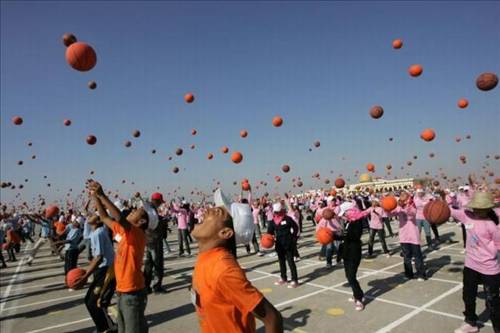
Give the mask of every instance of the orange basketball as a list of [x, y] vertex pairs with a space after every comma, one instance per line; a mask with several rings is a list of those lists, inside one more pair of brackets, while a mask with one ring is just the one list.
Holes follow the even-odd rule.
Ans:
[[423, 71], [423, 67], [422, 66], [418, 64], [413, 64], [415, 65], [411, 65], [408, 70], [409, 74], [413, 77], [417, 77], [421, 75]]
[[243, 159], [243, 157], [241, 153], [239, 152], [234, 152], [231, 156], [232, 163], [233, 161], [235, 164], [239, 164]]
[[187, 93], [186, 95], [185, 93], [184, 99], [186, 103], [190, 103], [194, 102], [195, 97], [194, 96], [192, 93]]
[[383, 108], [381, 106], [375, 105], [377, 106], [373, 106], [370, 110], [370, 116], [375, 119], [378, 119], [382, 117], [384, 112]]
[[223, 151], [221, 152], [225, 154], [228, 153], [229, 150], [227, 146], [223, 146], [225, 147], [222, 147], [221, 151]]
[[72, 120], [66, 119], [64, 121], [64, 125], [66, 126], [70, 126], [72, 122], [70, 121]]
[[498, 82], [498, 76], [494, 73], [487, 73], [489, 72], [480, 74], [476, 80], [476, 84], [477, 88], [483, 91], [488, 91], [493, 89], [497, 86]]
[[290, 167], [287, 165], [283, 165], [282, 167], [282, 171], [286, 173], [290, 171]]
[[92, 69], [96, 64], [97, 59], [96, 54], [93, 48], [89, 45], [85, 43], [81, 42], [75, 42], [68, 46], [65, 54], [67, 63], [73, 68], [79, 71], [88, 71]]
[[338, 178], [335, 180], [335, 184], [336, 188], [343, 188], [345, 186], [345, 182], [342, 178]]
[[89, 135], [86, 140], [86, 141], [89, 145], [93, 145], [95, 144], [97, 140], [95, 136], [93, 135]]
[[17, 116], [16, 116], [12, 118], [12, 121], [14, 125], [21, 125], [23, 123], [23, 119], [21, 117]]
[[375, 167], [374, 164], [370, 163], [369, 162], [366, 166], [366, 167], [369, 172], [373, 172], [375, 171]]
[[467, 99], [463, 98], [459, 100], [457, 104], [459, 108], [465, 108], [467, 107], [469, 103]]
[[273, 126], [278, 127], [280, 127], [283, 123], [283, 119], [281, 117], [277, 116], [273, 118], [272, 122]]
[[53, 205], [49, 206], [45, 209], [45, 216], [48, 220], [49, 219], [59, 214], [59, 208], [57, 206]]
[[75, 35], [68, 33], [67, 33], [63, 35], [63, 44], [67, 47], [76, 42], [77, 42], [77, 39]]
[[132, 136], [136, 138], [140, 137], [141, 134], [139, 130], [135, 130], [136, 131], [133, 131], [132, 135], [134, 135]]
[[425, 129], [425, 130], [421, 132], [420, 137], [425, 141], [429, 142], [435, 139], [435, 133], [433, 129]]
[[247, 137], [248, 133], [246, 130], [241, 130], [240, 132], [240, 136], [243, 138]]
[[403, 41], [400, 39], [395, 39], [392, 43], [392, 47], [395, 49], [400, 49], [403, 45]]
[[432, 224], [442, 224], [448, 221], [450, 217], [451, 213], [448, 205], [445, 201], [441, 200], [432, 200], [425, 205], [423, 210], [424, 216], [427, 221]]
[[192, 129], [191, 133], [193, 136], [197, 134], [197, 130], [196, 129]]
[[397, 207], [397, 201], [395, 197], [391, 195], [381, 198], [380, 205], [385, 211], [389, 212], [393, 210]]
[[183, 154], [183, 150], [180, 148], [176, 149], [176, 150], [175, 154], [179, 156]]
[[213, 159], [213, 154], [211, 153], [210, 152], [207, 156], [207, 157], [209, 160]]
[[242, 190], [245, 191], [249, 191], [250, 189], [250, 184], [247, 182], [243, 182], [242, 185]]
[[267, 233], [262, 235], [260, 243], [261, 247], [265, 249], [271, 249], [274, 245], [275, 240], [273, 235]]
[[72, 289], [76, 289], [75, 287], [76, 281], [83, 277], [85, 275], [86, 271], [80, 268], [74, 268], [67, 273], [66, 278], [66, 282], [68, 287]]
[[97, 85], [98, 84], [94, 81], [89, 81], [88, 84], [89, 89], [93, 90], [96, 89]]
[[330, 243], [334, 240], [333, 233], [333, 231], [328, 228], [324, 228], [325, 227], [318, 229], [318, 231], [316, 233], [316, 237], [320, 244], [325, 245], [329, 244]]

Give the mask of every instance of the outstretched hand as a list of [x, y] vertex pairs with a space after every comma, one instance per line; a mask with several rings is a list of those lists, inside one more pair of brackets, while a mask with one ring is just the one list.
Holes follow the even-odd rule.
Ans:
[[96, 181], [92, 180], [88, 180], [87, 184], [87, 188], [89, 189], [91, 195], [95, 195], [99, 196], [104, 195], [104, 192], [102, 188], [101, 184]]

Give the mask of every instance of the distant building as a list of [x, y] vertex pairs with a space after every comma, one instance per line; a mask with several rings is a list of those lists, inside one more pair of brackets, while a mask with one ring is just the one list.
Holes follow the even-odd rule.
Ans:
[[406, 178], [402, 179], [387, 180], [383, 179], [372, 180], [355, 184], [353, 184], [346, 186], [348, 191], [353, 191], [360, 190], [362, 191], [370, 188], [377, 192], [380, 191], [395, 190], [408, 189], [414, 187], [414, 178]]

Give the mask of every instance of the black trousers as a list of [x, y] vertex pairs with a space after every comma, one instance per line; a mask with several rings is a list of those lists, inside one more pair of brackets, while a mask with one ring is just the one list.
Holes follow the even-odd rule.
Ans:
[[78, 261], [79, 250], [77, 249], [69, 249], [65, 251], [65, 262], [64, 266], [65, 276], [71, 270], [77, 267]]
[[464, 266], [463, 277], [463, 300], [465, 304], [465, 309], [464, 313], [466, 322], [473, 326], [477, 325], [478, 316], [476, 314], [476, 301], [478, 286], [481, 282], [483, 284], [486, 300], [486, 308], [489, 312], [493, 327], [495, 332], [500, 332], [500, 298], [499, 294], [500, 282], [500, 274], [492, 275], [486, 275]]
[[188, 254], [191, 254], [191, 251], [188, 239], [188, 230], [186, 229], [178, 229], [178, 235], [179, 249], [179, 253], [181, 256], [184, 252], [184, 242], [186, 246], [186, 250]]
[[146, 256], [144, 264], [144, 270], [145, 284], [146, 288], [149, 288], [153, 279], [153, 271], [157, 278], [157, 282], [154, 287], [159, 289], [162, 285], [162, 281], [164, 274], [164, 260], [163, 245], [161, 237], [152, 245], [148, 245], [146, 248]]
[[360, 264], [361, 260], [361, 242], [354, 242], [352, 243], [343, 243], [342, 248], [342, 252], [344, 263], [344, 267], [345, 275], [351, 288], [353, 292], [353, 299], [361, 301], [364, 295], [364, 293], [356, 277], [358, 268]]
[[370, 256], [373, 254], [373, 249], [375, 234], [377, 234], [380, 241], [381, 242], [384, 253], [389, 253], [389, 251], [386, 244], [385, 237], [385, 231], [382, 227], [382, 229], [371, 229], [371, 227], [369, 233], [368, 252]]
[[383, 218], [382, 219], [382, 220], [385, 226], [388, 230], [390, 238], [391, 237], [395, 236], [394, 235], [390, 222], [391, 222], [390, 218], [386, 217], [385, 217]]
[[439, 241], [440, 241], [439, 233], [438, 228], [438, 226], [434, 224], [430, 224], [431, 228], [432, 231], [434, 235], [436, 240]]
[[292, 277], [292, 281], [298, 282], [298, 277], [297, 270], [294, 259], [294, 249], [292, 245], [285, 247], [277, 241], [275, 247], [278, 256], [280, 268], [280, 274], [282, 280], [287, 281], [287, 270], [286, 263], [287, 261], [291, 272]]
[[467, 235], [465, 227], [465, 226], [462, 222], [461, 227], [462, 231], [463, 243], [463, 247], [465, 250], [466, 246], [466, 243]]
[[401, 243], [401, 246], [404, 258], [404, 266], [405, 276], [411, 280], [414, 276], [412, 264], [412, 258], [415, 258], [416, 274], [418, 278], [425, 278], [426, 276], [424, 263], [420, 245], [413, 244], [407, 243]]
[[[85, 304], [90, 315], [96, 327], [98, 332], [103, 332], [111, 328], [113, 323], [107, 312], [107, 307], [109, 304], [109, 300], [104, 300], [104, 295], [101, 299], [101, 306], [98, 305], [98, 300], [101, 295], [108, 267], [103, 267], [96, 270], [93, 275], [93, 281], [90, 286], [85, 297]], [[106, 288], [104, 294], [111, 295], [113, 294], [116, 286], [116, 280], [113, 279], [111, 283]]]

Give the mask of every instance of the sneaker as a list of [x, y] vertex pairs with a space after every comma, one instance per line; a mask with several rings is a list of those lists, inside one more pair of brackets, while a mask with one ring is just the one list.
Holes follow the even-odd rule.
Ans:
[[257, 251], [257, 256], [261, 257], [264, 256], [264, 253], [263, 253], [259, 251], [258, 253]]
[[279, 286], [283, 285], [287, 283], [285, 280], [284, 280], [281, 279], [277, 281], [273, 284]]
[[296, 257], [294, 258], [295, 262], [298, 262], [302, 259], [300, 257]]
[[479, 331], [479, 329], [477, 326], [473, 326], [467, 323], [465, 323], [459, 328], [455, 329], [454, 333], [474, 333]]
[[293, 289], [298, 287], [299, 286], [298, 282], [294, 281], [290, 283], [289, 283], [287, 287], [288, 288]]
[[155, 294], [166, 294], [167, 292], [167, 290], [165, 288], [161, 287], [155, 287], [153, 290]]
[[421, 277], [419, 277], [418, 276], [417, 281], [421, 282], [425, 281], [425, 279]]
[[328, 269], [331, 269], [332, 268], [332, 264], [327, 263], [325, 267]]
[[68, 292], [71, 292], [75, 291], [73, 288], [68, 288]]
[[386, 253], [385, 256], [387, 258], [391, 258], [392, 257], [391, 253]]
[[356, 300], [355, 303], [355, 309], [356, 311], [360, 311], [364, 310], [364, 304], [360, 301]]
[[277, 255], [277, 253], [275, 252], [273, 252], [267, 255], [270, 257], [276, 257]]
[[[351, 302], [357, 302], [357, 300], [356, 300], [352, 297], [348, 298], [348, 301]], [[363, 304], [366, 300], [365, 297], [363, 297], [361, 301]]]
[[319, 256], [318, 259], [320, 261], [324, 261], [326, 258], [322, 256]]

